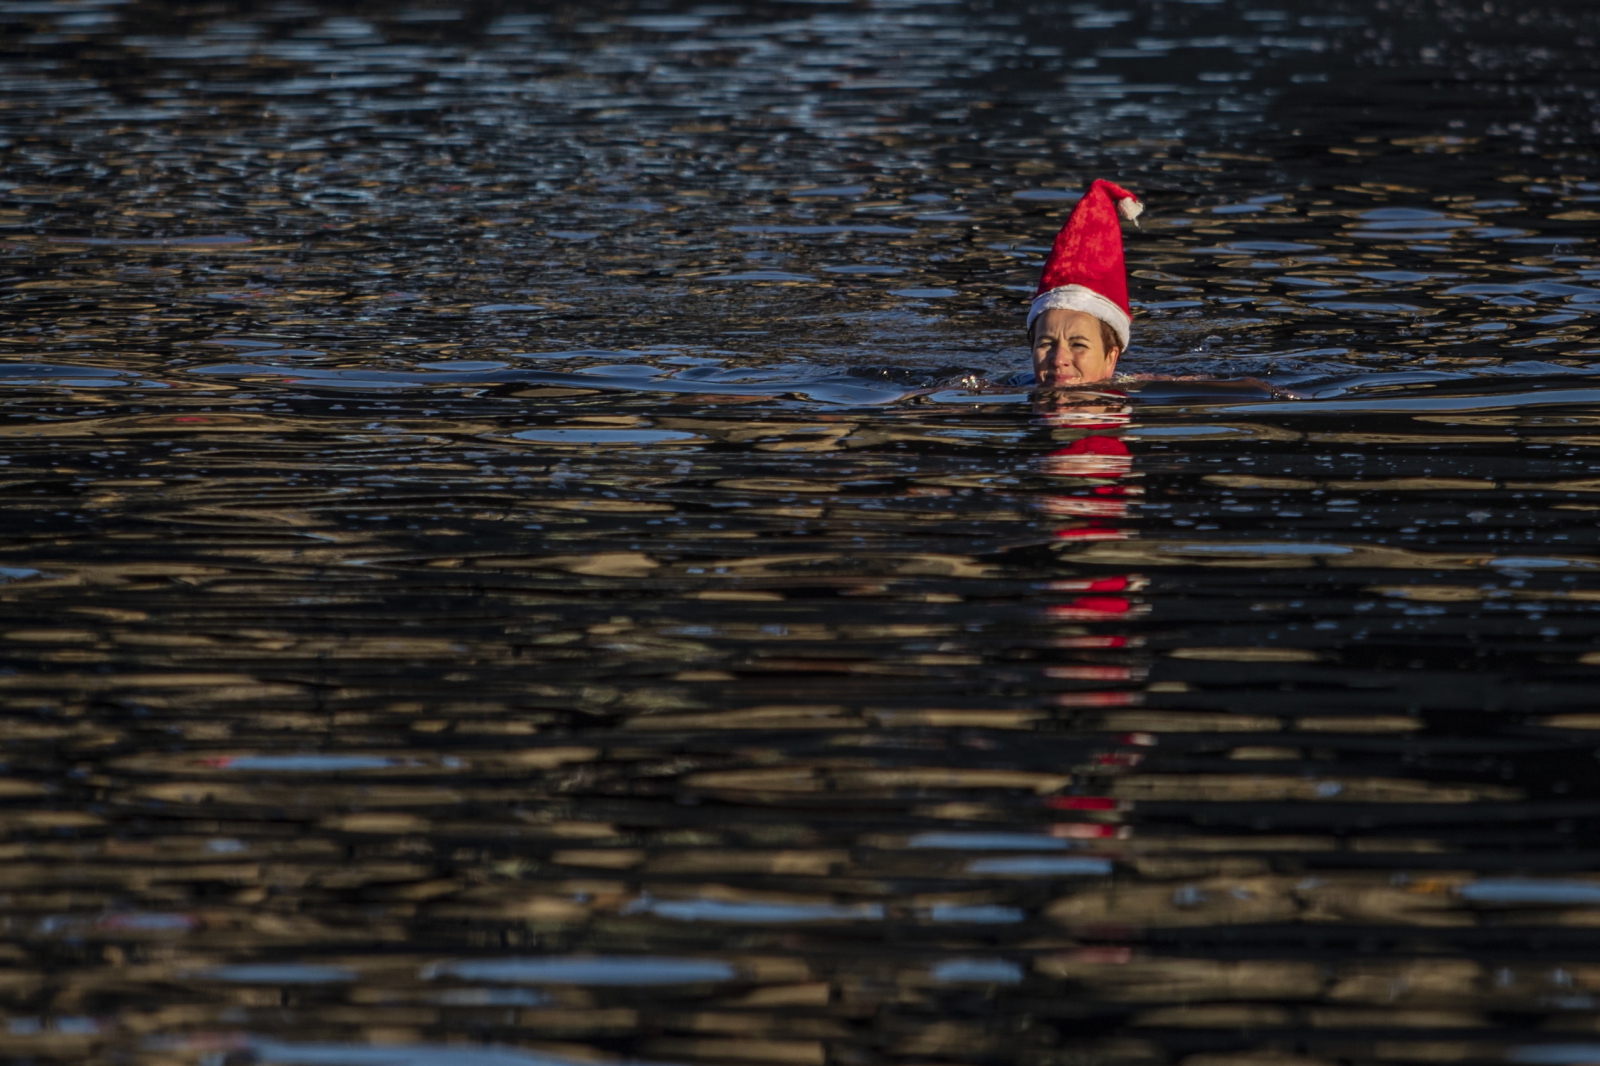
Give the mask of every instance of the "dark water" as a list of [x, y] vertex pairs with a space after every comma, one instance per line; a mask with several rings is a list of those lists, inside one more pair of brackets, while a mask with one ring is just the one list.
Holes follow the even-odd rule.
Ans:
[[[1, 492], [0, 1060], [145, 1066], [548, 1066], [621, 1060], [713, 1066], [1162, 1066], [1600, 1062], [1600, 342], [1598, 9], [1591, 2], [921, 2], [406, 6], [0, 0]], [[1266, 383], [1138, 382], [1035, 402], [1004, 378], [1023, 366], [1022, 303], [1073, 191], [1099, 175], [1140, 191], [1150, 208], [1127, 245], [1139, 313], [1129, 372], [1262, 378]]]

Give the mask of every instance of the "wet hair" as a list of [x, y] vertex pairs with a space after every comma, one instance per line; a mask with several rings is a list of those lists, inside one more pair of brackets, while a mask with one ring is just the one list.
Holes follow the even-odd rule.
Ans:
[[1114, 349], [1118, 350], [1120, 355], [1121, 342], [1113, 327], [1104, 321], [1096, 319], [1099, 325], [1103, 348], [1108, 353]]
[[[1118, 350], [1120, 357], [1122, 346], [1119, 338], [1113, 327], [1102, 319], [1096, 318], [1096, 322], [1099, 326], [1103, 349], [1108, 353], [1114, 349]], [[1028, 328], [1028, 337], [1030, 346], [1034, 340], [1033, 331], [1034, 325], [1030, 324]]]

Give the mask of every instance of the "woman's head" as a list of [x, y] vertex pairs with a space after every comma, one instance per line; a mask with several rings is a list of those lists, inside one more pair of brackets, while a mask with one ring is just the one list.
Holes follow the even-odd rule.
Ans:
[[1144, 208], [1130, 192], [1104, 180], [1096, 180], [1090, 185], [1062, 227], [1045, 262], [1038, 287], [1029, 308], [1029, 336], [1037, 378], [1042, 387], [1072, 386], [1108, 380], [1114, 374], [1118, 357], [1129, 342], [1132, 320], [1120, 223], [1135, 220]]
[[1109, 324], [1085, 312], [1051, 307], [1038, 314], [1030, 329], [1033, 367], [1039, 387], [1064, 387], [1108, 380], [1113, 376], [1122, 349], [1116, 332]]

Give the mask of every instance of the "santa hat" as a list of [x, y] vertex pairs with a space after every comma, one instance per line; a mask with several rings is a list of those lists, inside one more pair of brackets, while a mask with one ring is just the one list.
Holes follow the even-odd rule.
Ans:
[[1080, 199], [1054, 242], [1028, 315], [1028, 329], [1044, 310], [1061, 309], [1085, 312], [1111, 326], [1125, 351], [1130, 341], [1131, 316], [1119, 218], [1135, 221], [1144, 206], [1128, 191], [1108, 181], [1096, 179]]

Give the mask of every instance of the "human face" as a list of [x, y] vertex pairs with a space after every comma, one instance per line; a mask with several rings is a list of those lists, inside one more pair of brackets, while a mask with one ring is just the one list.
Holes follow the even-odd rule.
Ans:
[[1104, 381], [1112, 377], [1121, 350], [1115, 346], [1107, 348], [1103, 340], [1100, 320], [1087, 313], [1063, 309], [1051, 309], [1043, 312], [1035, 319], [1032, 331], [1032, 350], [1033, 366], [1038, 385], [1043, 388], [1054, 388]]

